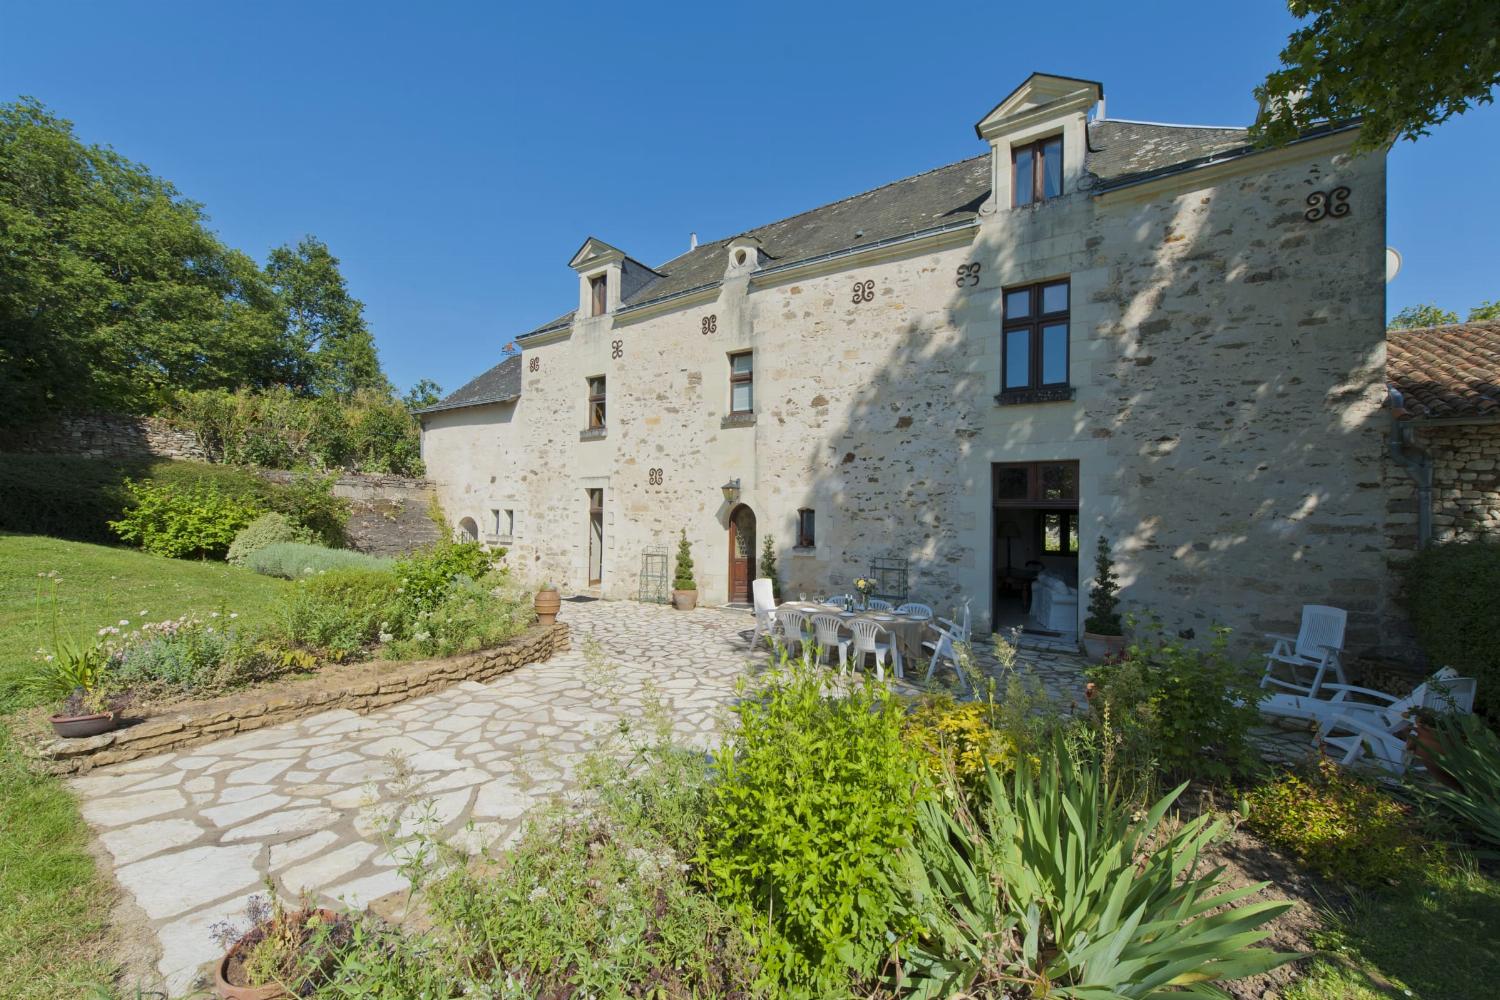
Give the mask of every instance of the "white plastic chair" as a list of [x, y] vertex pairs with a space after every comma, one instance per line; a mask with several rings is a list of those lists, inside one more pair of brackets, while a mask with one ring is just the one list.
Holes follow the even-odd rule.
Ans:
[[1319, 739], [1324, 748], [1334, 750], [1328, 755], [1342, 766], [1349, 767], [1366, 760], [1380, 768], [1397, 775], [1404, 774], [1410, 762], [1410, 752], [1406, 743], [1406, 725], [1404, 721], [1393, 727], [1387, 727], [1379, 716], [1346, 716], [1336, 716], [1326, 727], [1327, 733], [1320, 732]]
[[[968, 643], [970, 636], [970, 614], [969, 601], [965, 600], [961, 608], [956, 608], [954, 614], [954, 620], [939, 618], [935, 619], [947, 628], [957, 641]], [[928, 626], [940, 631], [936, 626]]]
[[[1268, 655], [1260, 687], [1277, 687], [1299, 694], [1318, 698], [1326, 677], [1331, 669], [1339, 684], [1348, 684], [1340, 663], [1347, 617], [1345, 610], [1321, 605], [1305, 605], [1302, 609], [1300, 628], [1297, 637], [1275, 634], [1266, 634], [1275, 643]], [[1286, 666], [1289, 679], [1276, 676], [1278, 668]]]
[[854, 595], [848, 594], [838, 594], [828, 596], [818, 603], [830, 606], [835, 606], [840, 607], [851, 606], [857, 603], [857, 599]]
[[1449, 711], [1467, 714], [1472, 713], [1478, 682], [1473, 678], [1461, 677], [1451, 668], [1444, 668], [1417, 686], [1408, 696], [1398, 697], [1372, 689], [1338, 684], [1325, 684], [1323, 689], [1335, 691], [1329, 702], [1331, 713], [1320, 727], [1318, 737], [1325, 738], [1340, 717], [1365, 719], [1384, 729], [1396, 730], [1416, 709], [1425, 708], [1440, 712]]
[[803, 652], [807, 643], [806, 626], [806, 615], [800, 611], [784, 608], [777, 608], [774, 613], [776, 619], [781, 629], [783, 641], [788, 648], [796, 652]]
[[924, 621], [931, 620], [934, 616], [933, 610], [925, 604], [910, 602], [901, 605], [895, 609], [897, 613], [916, 619]]
[[773, 584], [769, 578], [759, 578], [752, 581], [752, 591], [755, 625], [750, 641], [752, 650], [761, 637], [770, 637], [773, 647], [781, 640], [779, 624], [775, 615], [775, 605]]
[[840, 632], [843, 627], [843, 621], [838, 614], [821, 613], [811, 616], [817, 646], [825, 657], [837, 648], [841, 671], [846, 667], [848, 652], [852, 640], [841, 637]]
[[866, 602], [866, 609], [872, 611], [890, 611], [894, 608], [889, 602], [879, 599], [869, 598]]
[[[888, 655], [892, 658], [895, 676], [899, 678], [904, 676], [902, 661], [899, 649], [885, 628], [876, 622], [866, 619], [856, 618], [849, 622], [849, 627], [853, 633], [853, 644], [854, 662], [857, 669], [862, 668], [866, 655], [875, 655], [877, 679], [884, 680], [884, 664]], [[882, 635], [888, 636], [883, 642], [878, 636]]]
[[932, 654], [925, 681], [930, 682], [940, 662], [945, 661], [951, 664], [960, 683], [961, 690], [968, 690], [968, 683], [959, 664], [955, 645], [962, 641], [956, 632], [945, 629], [929, 622], [928, 626], [936, 635], [935, 639], [922, 642], [922, 649]]

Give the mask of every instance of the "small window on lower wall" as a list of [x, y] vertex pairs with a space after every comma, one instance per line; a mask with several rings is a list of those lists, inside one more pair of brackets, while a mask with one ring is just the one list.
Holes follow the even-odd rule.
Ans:
[[816, 546], [815, 527], [815, 512], [811, 509], [804, 508], [798, 510], [797, 529], [797, 548], [812, 548]]

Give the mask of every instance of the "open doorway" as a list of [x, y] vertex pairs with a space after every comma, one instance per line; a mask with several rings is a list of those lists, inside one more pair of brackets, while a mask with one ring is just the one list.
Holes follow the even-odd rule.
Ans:
[[992, 565], [994, 569], [992, 602], [994, 629], [1020, 628], [1029, 634], [1066, 640], [1076, 638], [1078, 616], [1079, 466], [1075, 460], [1019, 463], [997, 463], [992, 466]]

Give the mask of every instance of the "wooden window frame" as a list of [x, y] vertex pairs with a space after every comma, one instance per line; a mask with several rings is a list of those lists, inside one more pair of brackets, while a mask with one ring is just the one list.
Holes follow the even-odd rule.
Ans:
[[[1020, 400], [1035, 396], [1041, 401], [1055, 397], [1072, 399], [1070, 376], [1071, 362], [1071, 278], [1064, 278], [1002, 289], [1002, 312], [1011, 295], [1024, 292], [1028, 295], [1028, 313], [1024, 318], [1013, 319], [1007, 314], [1002, 317], [1001, 342], [1000, 400], [1014, 399]], [[1063, 379], [1059, 382], [1044, 382], [1043, 328], [1062, 323], [1067, 331], [1064, 342]], [[1025, 385], [1010, 385], [1008, 336], [1016, 332], [1028, 332], [1028, 369]], [[1060, 286], [1067, 290], [1067, 308], [1049, 313], [1041, 312], [1044, 289]]]
[[[1063, 151], [1063, 136], [1052, 135], [1024, 145], [1012, 147], [1012, 207], [1020, 207], [1035, 204], [1061, 196], [1065, 182], [1065, 163]], [[1056, 143], [1056, 158], [1058, 162], [1059, 192], [1049, 197], [1045, 193], [1045, 168], [1047, 160], [1046, 147]], [[1020, 201], [1020, 192], [1017, 184], [1019, 159], [1024, 155], [1031, 159], [1032, 171], [1030, 197], [1025, 201]]]
[[[587, 378], [588, 394], [588, 430], [603, 429], [607, 426], [607, 383], [605, 375], [598, 375]], [[599, 385], [599, 391], [595, 393], [595, 385], [596, 379]]]
[[[1080, 463], [1076, 460], [1047, 460], [1026, 462], [992, 463], [992, 499], [994, 507], [1039, 509], [1048, 510], [1078, 510], [1080, 501], [1078, 494], [1081, 487], [1079, 476]], [[1043, 498], [1042, 467], [1055, 465], [1072, 468], [1073, 496], [1055, 499]], [[1025, 469], [1027, 474], [1026, 496], [1017, 498], [1002, 498], [998, 496], [999, 478], [1001, 469]]]
[[[1035, 520], [1037, 535], [1036, 548], [1039, 553], [1046, 556], [1068, 558], [1077, 558], [1079, 554], [1076, 548], [1070, 551], [1066, 550], [1070, 537], [1079, 534], [1079, 513], [1076, 507], [1072, 509], [1055, 509], [1040, 510]], [[1050, 514], [1057, 514], [1061, 520], [1060, 538], [1064, 549], [1052, 550], [1047, 549], [1045, 522], [1045, 517]]]
[[797, 513], [797, 547], [807, 549], [816, 548], [816, 520], [815, 511], [810, 508], [800, 508]]
[[592, 276], [589, 280], [591, 297], [592, 316], [600, 316], [606, 314], [608, 310], [608, 275], [605, 273]]
[[[750, 414], [755, 412], [754, 384], [754, 351], [741, 351], [728, 354], [729, 368], [729, 413], [733, 415]], [[750, 387], [750, 407], [741, 410], [735, 406], [734, 394], [735, 386], [747, 383]], [[741, 357], [750, 357], [750, 370], [743, 372], [737, 372], [734, 365], [735, 359]]]

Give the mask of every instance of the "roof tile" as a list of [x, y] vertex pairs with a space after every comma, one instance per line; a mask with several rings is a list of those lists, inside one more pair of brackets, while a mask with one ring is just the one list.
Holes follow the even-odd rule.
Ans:
[[1500, 417], [1500, 320], [1388, 331], [1387, 341], [1387, 382], [1401, 394], [1406, 417], [1424, 418]]

